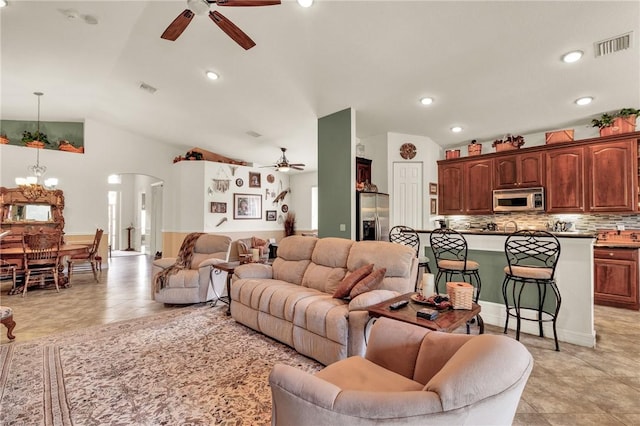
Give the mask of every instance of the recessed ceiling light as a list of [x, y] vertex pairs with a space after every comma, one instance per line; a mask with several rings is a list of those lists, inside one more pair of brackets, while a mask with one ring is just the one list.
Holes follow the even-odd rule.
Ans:
[[563, 62], [568, 63], [572, 63], [577, 61], [580, 60], [584, 53], [585, 52], [583, 52], [579, 50], [575, 50], [577, 51], [573, 51], [569, 52], [562, 56], [562, 58]]
[[462, 127], [458, 126], [454, 126], [453, 128], [452, 126], [450, 130], [455, 133], [458, 133], [462, 131], [463, 130]]
[[423, 105], [429, 105], [433, 103], [433, 98], [428, 97], [424, 97], [420, 99], [420, 103]]
[[311, 6], [313, 4], [313, 0], [297, 0], [298, 4], [303, 7], [307, 8]]
[[593, 100], [593, 97], [583, 97], [576, 99], [575, 102], [578, 105], [582, 106], [590, 104]]
[[215, 80], [219, 79], [219, 75], [216, 73], [212, 71], [207, 71], [206, 74], [207, 78], [212, 79], [210, 80]]

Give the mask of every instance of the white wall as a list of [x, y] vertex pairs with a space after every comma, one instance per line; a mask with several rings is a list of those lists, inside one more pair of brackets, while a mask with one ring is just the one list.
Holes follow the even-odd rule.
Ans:
[[296, 230], [301, 230], [308, 231], [312, 230], [311, 219], [312, 214], [311, 207], [311, 188], [318, 185], [318, 176], [317, 172], [307, 172], [303, 173], [294, 173], [290, 174], [290, 180], [292, 199], [291, 208], [296, 214]]
[[[58, 188], [65, 192], [65, 233], [69, 235], [80, 235], [93, 234], [98, 226], [107, 230], [107, 193], [110, 187], [106, 178], [112, 174], [132, 173], [149, 175], [165, 181], [170, 179], [172, 159], [181, 153], [180, 148], [139, 136], [92, 119], [86, 119], [85, 124], [85, 154], [80, 154], [51, 150], [41, 150], [40, 155], [40, 163], [48, 168], [46, 176], [59, 178]], [[27, 176], [26, 167], [36, 163], [36, 150], [10, 145], [0, 145], [0, 185], [7, 187], [15, 187], [15, 176]], [[165, 197], [165, 206], [170, 202]]]
[[365, 151], [364, 158], [372, 160], [371, 171], [371, 183], [376, 185], [378, 188], [378, 192], [389, 193], [390, 190], [389, 181], [387, 177], [389, 168], [388, 162], [387, 145], [387, 134], [383, 134], [361, 139], [360, 142], [365, 146]]

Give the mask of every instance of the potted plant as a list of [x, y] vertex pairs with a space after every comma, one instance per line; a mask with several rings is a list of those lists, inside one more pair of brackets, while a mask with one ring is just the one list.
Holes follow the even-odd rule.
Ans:
[[598, 127], [600, 130], [600, 136], [607, 136], [616, 134], [632, 132], [635, 131], [636, 125], [636, 118], [640, 111], [640, 110], [633, 108], [624, 108], [615, 113], [603, 113], [599, 119], [592, 119], [592, 127]]
[[492, 143], [492, 147], [496, 148], [497, 152], [506, 150], [510, 150], [519, 149], [525, 142], [523, 137], [518, 135], [518, 136], [507, 135], [504, 140], [496, 140]]
[[71, 142], [67, 140], [60, 140], [58, 143], [58, 149], [62, 151], [72, 152], [77, 153], [83, 153], [85, 148], [81, 147], [77, 147]]
[[47, 137], [47, 135], [39, 131], [32, 133], [28, 131], [23, 131], [22, 137], [22, 141], [25, 145], [29, 147], [44, 148], [45, 145], [49, 145], [50, 143]]

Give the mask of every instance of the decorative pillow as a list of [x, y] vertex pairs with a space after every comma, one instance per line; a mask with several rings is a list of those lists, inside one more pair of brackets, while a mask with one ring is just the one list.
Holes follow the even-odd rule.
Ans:
[[381, 268], [374, 271], [365, 277], [361, 280], [351, 289], [350, 294], [350, 298], [352, 299], [361, 294], [372, 290], [376, 288], [381, 284], [384, 277], [386, 273], [386, 268]]
[[372, 273], [374, 266], [373, 264], [368, 264], [357, 269], [351, 273], [346, 276], [339, 284], [336, 290], [333, 295], [334, 298], [343, 298], [348, 296], [356, 284], [365, 277]]

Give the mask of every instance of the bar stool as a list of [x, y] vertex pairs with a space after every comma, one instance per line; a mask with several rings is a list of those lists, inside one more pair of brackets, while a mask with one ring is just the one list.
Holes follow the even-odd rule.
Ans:
[[[415, 250], [418, 261], [418, 269], [422, 267], [428, 272], [432, 273], [429, 265], [430, 259], [425, 256], [420, 256], [420, 239], [418, 233], [412, 228], [405, 226], [399, 225], [392, 228], [389, 233], [389, 242], [397, 243], [411, 247]], [[418, 272], [415, 289], [417, 289], [420, 279], [420, 275]]]
[[439, 280], [443, 274], [446, 282], [454, 281], [453, 276], [460, 275], [463, 281], [467, 282], [474, 286], [474, 303], [478, 302], [481, 289], [481, 281], [479, 273], [479, 264], [472, 260], [468, 259], [468, 246], [466, 240], [463, 235], [456, 231], [448, 228], [439, 228], [432, 231], [430, 237], [430, 244], [434, 254], [438, 270], [435, 280], [436, 291], [440, 294], [439, 287]]
[[[538, 322], [539, 328], [539, 336], [544, 337], [543, 322], [552, 322], [555, 345], [555, 350], [559, 352], [559, 347], [556, 328], [556, 322], [561, 304], [561, 296], [555, 281], [555, 270], [560, 254], [560, 244], [557, 238], [549, 232], [544, 231], [522, 230], [509, 235], [505, 242], [505, 252], [508, 264], [504, 269], [505, 275], [502, 287], [503, 297], [505, 302], [506, 314], [504, 333], [507, 333], [508, 323], [511, 316], [515, 317], [517, 322], [516, 331], [516, 341], [520, 338], [521, 320], [525, 320]], [[524, 316], [528, 312], [535, 312], [535, 317]], [[547, 297], [548, 289], [552, 290], [550, 294], [551, 300]]]

